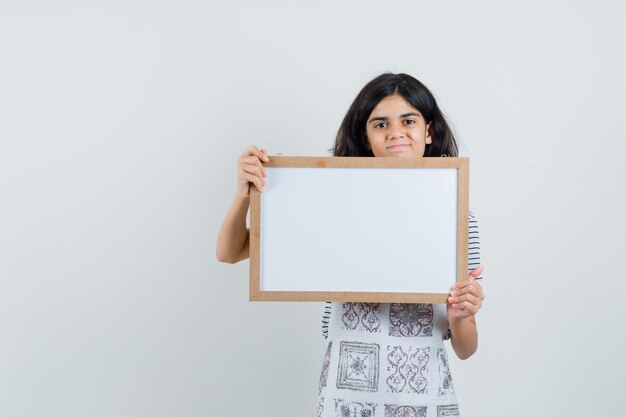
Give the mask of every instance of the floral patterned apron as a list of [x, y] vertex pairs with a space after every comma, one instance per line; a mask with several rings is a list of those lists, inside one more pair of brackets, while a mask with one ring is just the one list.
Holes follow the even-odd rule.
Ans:
[[448, 330], [446, 307], [442, 304], [388, 304], [366, 303], [332, 303], [328, 336], [328, 345], [323, 364], [319, 387], [318, 417], [438, 417], [459, 416], [457, 402], [443, 342]]

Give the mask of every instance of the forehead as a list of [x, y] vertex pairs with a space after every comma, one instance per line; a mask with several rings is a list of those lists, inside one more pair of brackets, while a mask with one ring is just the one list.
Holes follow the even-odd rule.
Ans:
[[372, 111], [369, 117], [387, 117], [398, 116], [407, 113], [414, 112], [421, 114], [418, 110], [409, 103], [405, 98], [398, 94], [392, 94], [394, 95], [387, 96], [380, 101]]

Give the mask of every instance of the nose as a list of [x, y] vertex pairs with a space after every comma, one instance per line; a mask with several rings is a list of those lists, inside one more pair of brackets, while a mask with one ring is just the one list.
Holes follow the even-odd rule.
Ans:
[[404, 128], [402, 124], [394, 124], [392, 125], [391, 125], [389, 130], [388, 133], [388, 139], [396, 139], [404, 137]]

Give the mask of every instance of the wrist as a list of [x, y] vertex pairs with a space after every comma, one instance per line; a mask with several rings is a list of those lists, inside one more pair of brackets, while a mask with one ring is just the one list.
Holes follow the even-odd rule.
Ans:
[[473, 317], [471, 316], [463, 317], [459, 316], [455, 316], [453, 317], [449, 317], [449, 323], [450, 327], [462, 326], [463, 325], [467, 322], [468, 322], [470, 317]]
[[450, 327], [452, 327], [458, 325], [463, 319], [460, 317], [453, 317], [449, 318], [449, 323]]
[[243, 195], [238, 192], [236, 192], [232, 202], [230, 211], [233, 213], [237, 213], [237, 217], [242, 216], [244, 224], [245, 222], [245, 217], [247, 213], [250, 206], [250, 197]]
[[247, 195], [237, 191], [235, 194], [235, 200], [237, 200], [243, 202], [249, 202], [250, 200], [250, 196], [249, 194]]

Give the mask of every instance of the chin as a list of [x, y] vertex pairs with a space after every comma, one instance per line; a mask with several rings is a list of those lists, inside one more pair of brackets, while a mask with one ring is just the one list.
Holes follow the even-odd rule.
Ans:
[[405, 150], [407, 151], [390, 153], [386, 156], [395, 157], [416, 158], [422, 156], [413, 150]]

